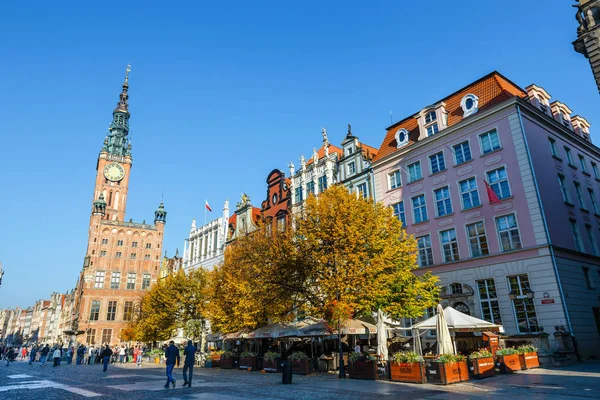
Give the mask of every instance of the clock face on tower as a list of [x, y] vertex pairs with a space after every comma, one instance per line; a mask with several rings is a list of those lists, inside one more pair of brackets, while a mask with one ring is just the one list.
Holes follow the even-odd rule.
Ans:
[[111, 181], [119, 181], [124, 178], [125, 172], [122, 166], [116, 163], [110, 163], [104, 167], [104, 174], [105, 178]]

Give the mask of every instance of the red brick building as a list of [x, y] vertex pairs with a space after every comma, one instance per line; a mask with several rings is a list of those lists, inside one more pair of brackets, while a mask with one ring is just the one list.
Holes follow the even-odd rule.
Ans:
[[127, 136], [129, 132], [128, 89], [128, 76], [127, 74], [117, 107], [113, 112], [113, 119], [97, 161], [95, 185], [90, 218], [88, 242], [84, 263], [75, 292], [75, 305], [73, 309], [72, 330], [77, 334], [86, 334], [78, 340], [89, 344], [109, 343], [114, 344], [121, 341], [120, 332], [131, 320], [134, 310], [142, 295], [158, 279], [166, 214], [162, 201], [155, 213], [154, 223], [125, 221], [125, 214], [128, 195], [128, 187], [132, 163], [131, 143]]

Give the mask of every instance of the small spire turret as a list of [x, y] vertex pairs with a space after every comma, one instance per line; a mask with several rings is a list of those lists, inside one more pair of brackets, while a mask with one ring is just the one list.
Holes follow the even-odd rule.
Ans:
[[103, 193], [101, 193], [98, 198], [93, 204], [93, 215], [105, 215], [106, 206], [107, 204], [104, 198], [104, 197]]
[[158, 208], [155, 212], [155, 218], [154, 222], [156, 223], [160, 223], [164, 224], [166, 223], [166, 219], [167, 213], [165, 210], [163, 201], [161, 201], [159, 206]]

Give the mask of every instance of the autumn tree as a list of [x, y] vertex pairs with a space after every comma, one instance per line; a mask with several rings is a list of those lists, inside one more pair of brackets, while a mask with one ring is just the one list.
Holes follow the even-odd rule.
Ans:
[[147, 341], [157, 341], [166, 340], [172, 337], [178, 328], [184, 329], [187, 335], [193, 338], [200, 338], [202, 330], [197, 327], [203, 327], [206, 319], [207, 295], [207, 272], [200, 267], [187, 273], [181, 270], [158, 281], [143, 297], [137, 314], [132, 324], [134, 335], [138, 340]]

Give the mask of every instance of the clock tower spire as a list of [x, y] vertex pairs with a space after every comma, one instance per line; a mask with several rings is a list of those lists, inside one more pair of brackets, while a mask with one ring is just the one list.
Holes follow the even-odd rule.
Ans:
[[94, 195], [94, 202], [103, 197], [103, 201], [106, 203], [104, 213], [99, 214], [95, 203], [92, 207], [92, 217], [115, 221], [124, 221], [128, 188], [129, 175], [132, 163], [131, 150], [131, 143], [128, 137], [129, 133], [129, 122], [130, 114], [128, 107], [129, 74], [132, 66], [128, 65], [126, 71], [125, 78], [116, 108], [114, 109], [112, 121], [109, 126], [108, 131], [98, 158], [96, 183]]

